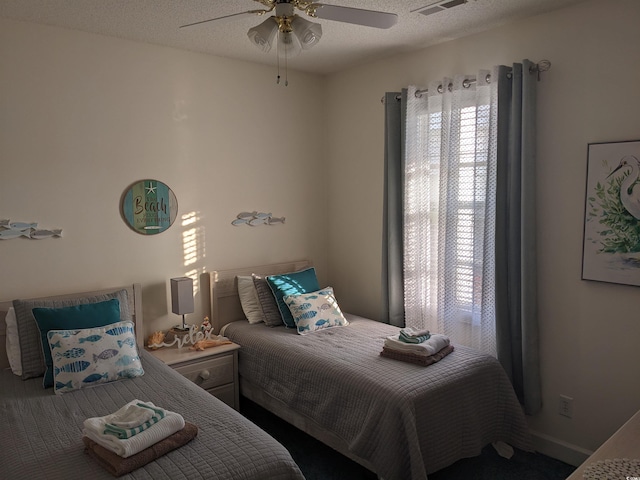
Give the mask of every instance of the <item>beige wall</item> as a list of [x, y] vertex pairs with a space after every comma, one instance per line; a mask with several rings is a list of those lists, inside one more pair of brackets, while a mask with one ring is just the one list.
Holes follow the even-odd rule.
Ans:
[[[39, 222], [40, 226], [63, 228], [63, 238], [40, 240], [14, 239], [0, 242], [0, 298], [9, 299], [86, 290], [135, 282], [143, 284], [146, 333], [179, 323], [181, 318], [171, 313], [168, 290], [169, 278], [188, 274], [197, 280], [196, 312], [186, 318], [198, 324], [209, 311], [209, 296], [200, 278], [206, 271], [305, 258], [311, 259], [325, 278], [326, 173], [323, 167], [324, 84], [321, 78], [289, 72], [289, 87], [276, 86], [276, 68], [256, 65], [67, 30], [0, 19], [0, 218]], [[143, 236], [131, 231], [120, 217], [120, 199], [129, 184], [147, 177], [165, 182], [177, 194], [179, 218], [170, 229], [158, 235]], [[239, 212], [257, 210], [287, 217], [285, 226], [235, 227], [230, 224]], [[183, 242], [183, 233], [194, 227], [197, 231], [196, 257], [191, 260]], [[180, 216], [194, 214], [196, 222], [183, 227]]]
[[[531, 428], [540, 433], [537, 441], [551, 440], [548, 451], [570, 447], [564, 458], [581, 449], [593, 450], [640, 407], [640, 362], [638, 356], [640, 337], [640, 290], [636, 287], [581, 281], [581, 258], [587, 143], [640, 139], [640, 66], [638, 52], [640, 45], [640, 3], [635, 0], [595, 0], [413, 53], [394, 57], [331, 76], [328, 83], [331, 205], [330, 214], [329, 262], [332, 281], [338, 292], [350, 292], [343, 301], [346, 310], [376, 317], [381, 317], [380, 289], [383, 174], [383, 106], [379, 100], [385, 91], [394, 91], [413, 83], [424, 87], [431, 80], [458, 73], [475, 73], [476, 69], [528, 59], [552, 61], [552, 67], [539, 84], [538, 185], [539, 302], [544, 409], [530, 421]], [[559, 394], [574, 397], [574, 416], [570, 419], [557, 415]]]

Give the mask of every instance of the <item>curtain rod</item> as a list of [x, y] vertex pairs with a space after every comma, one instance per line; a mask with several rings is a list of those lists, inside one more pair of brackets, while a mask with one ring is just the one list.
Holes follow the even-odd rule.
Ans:
[[[551, 67], [551, 62], [547, 60], [541, 60], [541, 61], [533, 65], [528, 69], [530, 74], [537, 73], [538, 77], [538, 80], [540, 80], [540, 72], [548, 71]], [[477, 83], [477, 79], [472, 77], [463, 81], [463, 88], [469, 88], [473, 84]], [[416, 90], [415, 95], [418, 98], [422, 97], [422, 95], [428, 92], [428, 89], [423, 89], [419, 90]], [[444, 93], [444, 87], [441, 83], [437, 89], [438, 93]], [[491, 79], [491, 75], [487, 74], [485, 78], [485, 83], [490, 83]], [[447, 87], [450, 92], [453, 86], [450, 82]], [[397, 95], [395, 100], [400, 100], [401, 96]], [[382, 97], [381, 102], [384, 103], [384, 97]]]

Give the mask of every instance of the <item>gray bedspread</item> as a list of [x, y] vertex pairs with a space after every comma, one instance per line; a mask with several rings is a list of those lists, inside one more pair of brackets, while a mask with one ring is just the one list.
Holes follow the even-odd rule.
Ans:
[[198, 426], [198, 436], [188, 444], [121, 478], [126, 479], [190, 479], [256, 479], [303, 479], [301, 472], [285, 448], [266, 433], [225, 404], [190, 382], [145, 351], [141, 355], [145, 373], [142, 377], [122, 380], [72, 392], [59, 396], [41, 387], [42, 377], [24, 381], [7, 370], [0, 372], [0, 423], [2, 430], [0, 445], [0, 477], [8, 479], [113, 479], [111, 475], [83, 452], [82, 425], [85, 418], [105, 415], [113, 412], [129, 401], [135, 399], [152, 402], [166, 409], [180, 413], [185, 420]]
[[250, 383], [344, 440], [350, 453], [373, 464], [378, 475], [386, 480], [427, 479], [427, 474], [447, 466], [462, 458], [479, 455], [483, 447], [494, 441], [502, 441], [524, 450], [531, 450], [530, 437], [524, 415], [505, 372], [496, 359], [456, 344], [455, 350], [439, 362], [427, 367], [402, 362], [379, 356], [385, 338], [398, 332], [399, 328], [346, 314], [350, 326], [327, 329], [303, 336], [285, 327], [270, 328], [261, 323], [252, 325], [245, 321], [232, 322], [224, 331], [225, 336], [242, 346], [239, 352], [239, 372], [244, 382]]

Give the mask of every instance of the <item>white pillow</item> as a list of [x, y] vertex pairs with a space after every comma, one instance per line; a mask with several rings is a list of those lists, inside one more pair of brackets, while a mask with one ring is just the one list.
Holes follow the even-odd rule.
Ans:
[[252, 276], [237, 276], [239, 297], [243, 311], [250, 324], [260, 323], [264, 321], [263, 311], [260, 305], [257, 293]]
[[283, 300], [290, 310], [293, 317], [299, 334], [304, 335], [327, 328], [339, 326], [346, 326], [350, 324], [345, 318], [340, 309], [334, 295], [332, 287], [327, 287], [317, 291], [307, 293], [284, 296]]
[[119, 322], [102, 327], [68, 330], [50, 330], [47, 334], [53, 362], [54, 388], [56, 395], [95, 385], [143, 375], [144, 371], [139, 357], [135, 339], [134, 326], [132, 322]]
[[12, 372], [16, 375], [21, 376], [22, 374], [21, 354], [17, 324], [17, 320], [14, 308], [10, 307], [5, 318], [6, 326], [6, 350], [8, 359]]

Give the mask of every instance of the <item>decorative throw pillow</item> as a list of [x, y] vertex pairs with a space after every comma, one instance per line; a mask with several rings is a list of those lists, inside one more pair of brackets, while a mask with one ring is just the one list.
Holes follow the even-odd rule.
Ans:
[[327, 328], [338, 326], [346, 326], [350, 324], [345, 318], [340, 309], [334, 295], [332, 287], [327, 287], [323, 289], [313, 292], [303, 294], [289, 295], [284, 297], [284, 301], [290, 310], [296, 323], [298, 333], [303, 335]]
[[269, 286], [276, 300], [279, 311], [283, 321], [287, 327], [295, 328], [296, 326], [294, 319], [289, 309], [283, 300], [283, 296], [300, 294], [315, 291], [320, 289], [316, 275], [316, 270], [312, 267], [307, 269], [295, 272], [279, 275], [270, 275], [266, 277]]
[[269, 287], [266, 280], [263, 276], [252, 274], [252, 279], [253, 279], [260, 306], [262, 310], [264, 322], [267, 326], [273, 327], [283, 325], [283, 321], [275, 299], [270, 288]]
[[259, 323], [264, 321], [262, 310], [259, 301], [255, 285], [252, 276], [237, 276], [238, 290], [240, 300], [243, 311], [248, 321], [252, 324]]
[[47, 339], [47, 335], [50, 330], [66, 330], [99, 327], [120, 322], [120, 313], [119, 302], [116, 298], [102, 302], [58, 308], [34, 308], [33, 313], [40, 331], [46, 368], [43, 381], [43, 387], [48, 388], [53, 386], [52, 356]]
[[82, 304], [94, 303], [116, 298], [120, 303], [120, 321], [131, 321], [132, 317], [130, 312], [127, 292], [124, 288], [105, 294], [85, 296], [80, 295], [74, 298], [54, 299], [13, 300], [13, 305], [16, 314], [21, 357], [22, 378], [26, 379], [41, 376], [45, 372], [44, 351], [39, 330], [32, 312], [33, 307], [57, 308]]
[[20, 355], [20, 348], [17, 325], [17, 321], [15, 311], [13, 307], [10, 307], [5, 317], [6, 327], [6, 348], [9, 364], [11, 369], [14, 374], [20, 376], [22, 375], [22, 371]]
[[144, 372], [137, 349], [133, 322], [118, 322], [103, 327], [83, 329], [51, 330], [47, 333], [48, 343], [50, 347], [53, 361], [54, 389], [56, 395], [98, 384], [110, 382], [125, 378], [132, 378], [143, 375]]

